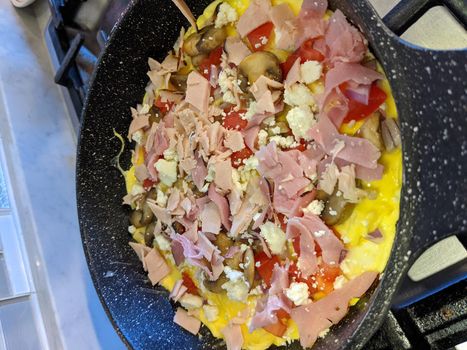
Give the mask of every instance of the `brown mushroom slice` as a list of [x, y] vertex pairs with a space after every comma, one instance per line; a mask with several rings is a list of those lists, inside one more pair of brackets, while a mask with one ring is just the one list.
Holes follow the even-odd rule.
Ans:
[[208, 279], [204, 279], [203, 283], [206, 289], [213, 293], [224, 293], [225, 291], [222, 287], [223, 284], [229, 281], [229, 280], [223, 272], [216, 281], [211, 281]]
[[179, 91], [186, 91], [187, 87], [187, 75], [183, 74], [177, 74], [172, 74], [170, 77], [170, 83]]
[[246, 249], [246, 250], [243, 257], [244, 275], [245, 279], [248, 283], [251, 289], [254, 283], [255, 273], [255, 266], [254, 255], [253, 251], [250, 247]]
[[152, 221], [154, 217], [154, 214], [150, 208], [145, 201], [142, 207], [142, 215], [141, 220], [140, 220], [143, 226], [149, 225]]
[[177, 234], [182, 234], [186, 231], [185, 227], [179, 222], [175, 221], [172, 223], [172, 227]]
[[338, 195], [339, 191], [336, 189], [332, 195], [329, 195], [322, 191], [318, 191], [317, 199], [324, 200], [325, 206], [321, 214], [322, 219], [327, 225], [332, 226], [344, 221], [351, 213], [353, 209], [354, 205], [345, 200], [342, 194]]
[[142, 222], [143, 215], [143, 211], [139, 209], [131, 212], [130, 217], [130, 223], [137, 228], [140, 228], [145, 226]]
[[382, 138], [380, 128], [380, 117], [381, 115], [378, 111], [369, 117], [360, 128], [358, 132], [358, 135], [366, 139], [372, 143], [376, 147], [381, 151], [384, 150]]
[[208, 57], [208, 55], [204, 54], [199, 54], [195, 56], [194, 55], [191, 59], [191, 63], [192, 61], [193, 66], [198, 67], [202, 62], [202, 61]]
[[145, 230], [144, 237], [145, 245], [149, 247], [153, 247], [154, 238], [155, 238], [154, 232], [156, 224], [156, 221], [152, 221], [148, 226], [147, 225]]
[[200, 33], [193, 33], [184, 40], [183, 45], [183, 50], [187, 55], [191, 56], [195, 56], [199, 54], [199, 49], [198, 51], [197, 45], [201, 38], [201, 37]]
[[228, 252], [229, 248], [233, 246], [233, 242], [231, 238], [228, 237], [226, 233], [222, 232], [217, 235], [215, 240], [214, 243], [219, 249], [222, 255], [224, 255]]
[[193, 57], [197, 56], [201, 54], [209, 54], [210, 52], [224, 44], [227, 36], [227, 32], [225, 28], [217, 28], [216, 29], [214, 25], [210, 25], [203, 28], [200, 32], [191, 34], [185, 41], [183, 45], [183, 49], [186, 54]]
[[240, 78], [242, 81], [241, 87], [243, 91], [246, 87], [244, 85], [247, 81], [250, 85], [254, 83], [259, 77], [263, 75], [273, 80], [280, 82], [282, 81], [282, 71], [280, 67], [280, 62], [278, 58], [272, 53], [265, 51], [259, 51], [251, 54], [244, 58], [239, 66]]
[[163, 115], [159, 108], [155, 106], [152, 106], [149, 111], [149, 122], [152, 126], [153, 123], [159, 123], [162, 118]]

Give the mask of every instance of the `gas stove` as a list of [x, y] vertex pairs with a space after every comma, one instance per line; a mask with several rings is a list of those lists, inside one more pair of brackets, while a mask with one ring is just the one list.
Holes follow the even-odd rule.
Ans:
[[[366, 349], [433, 349], [466, 348], [467, 334], [467, 254], [465, 236], [452, 236], [429, 249], [413, 266], [383, 325], [366, 346]], [[89, 85], [89, 81], [99, 56], [116, 22], [130, 0], [99, 0], [87, 1], [65, 0], [48, 0], [51, 13], [51, 18], [47, 28], [46, 38], [51, 57], [55, 67], [55, 82], [64, 87], [65, 97], [76, 133], [79, 129], [81, 112]], [[449, 0], [370, 0], [389, 28], [402, 38], [416, 45], [434, 49], [452, 49], [467, 48], [467, 7], [463, 1]]]

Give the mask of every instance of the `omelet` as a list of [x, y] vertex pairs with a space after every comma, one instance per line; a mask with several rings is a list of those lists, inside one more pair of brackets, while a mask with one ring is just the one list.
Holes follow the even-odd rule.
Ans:
[[[367, 271], [383, 272], [390, 254], [396, 230], [396, 225], [399, 215], [400, 192], [402, 184], [402, 149], [398, 147], [390, 151], [383, 150], [379, 162], [385, 168], [381, 180], [361, 183], [361, 188], [372, 195], [363, 198], [355, 204], [348, 218], [332, 227], [345, 245], [347, 255], [340, 265], [343, 275], [348, 281]], [[211, 332], [216, 337], [220, 338], [224, 337], [222, 330], [229, 325], [230, 320], [240, 314], [247, 308], [252, 312], [255, 308], [258, 296], [250, 295], [242, 302], [230, 299], [226, 293], [213, 293], [204, 289], [198, 279], [199, 273], [196, 268], [184, 264], [183, 271], [188, 273], [210, 305], [217, 307], [218, 313], [217, 319], [210, 322], [203, 308], [197, 310], [197, 317]], [[287, 329], [281, 337], [275, 336], [261, 327], [250, 332], [246, 324], [241, 325], [243, 340], [242, 348], [250, 350], [262, 350], [274, 345], [283, 345], [288, 342], [300, 339], [296, 323], [291, 319], [287, 319]], [[202, 28], [211, 19], [220, 3], [228, 3], [237, 13], [239, 17], [244, 13], [250, 4], [250, 0], [217, 0], [208, 6], [197, 20], [198, 27]], [[182, 277], [182, 273], [175, 263], [171, 251], [161, 251], [171, 272], [158, 283], [170, 292]], [[133, 166], [124, 173], [127, 191], [130, 195], [136, 187], [141, 186], [135, 174], [137, 167], [143, 164], [145, 155], [142, 146], [133, 154]], [[384, 78], [377, 83], [387, 96], [383, 104], [386, 118], [397, 119], [397, 111], [388, 81]], [[281, 62], [285, 62], [290, 54], [288, 51], [276, 49], [274, 45], [274, 31], [265, 49], [275, 54]], [[358, 132], [364, 121], [353, 121], [340, 126], [340, 132], [352, 136]], [[302, 4], [301, 0], [271, 0], [273, 6], [285, 3], [289, 5], [295, 15], [299, 14]], [[144, 235], [145, 227], [132, 229], [133, 239], [145, 245]], [[322, 93], [324, 88], [323, 80], [309, 85], [309, 89], [315, 94]], [[369, 233], [379, 230], [383, 237], [377, 242], [369, 238]], [[230, 22], [227, 26], [227, 34], [234, 37], [237, 33], [234, 24]], [[184, 35], [185, 41], [194, 33], [194, 29], [190, 27]], [[183, 69], [186, 73], [194, 69], [190, 61]], [[326, 295], [322, 293], [316, 293], [311, 299], [318, 300]], [[329, 18], [333, 12], [327, 11], [324, 18]], [[384, 75], [382, 68], [378, 65], [378, 71]], [[293, 252], [291, 243], [288, 248]]]

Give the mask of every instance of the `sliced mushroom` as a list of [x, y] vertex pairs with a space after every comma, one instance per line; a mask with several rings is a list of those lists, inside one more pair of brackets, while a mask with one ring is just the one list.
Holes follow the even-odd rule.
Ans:
[[159, 108], [155, 106], [152, 106], [149, 111], [150, 116], [149, 117], [149, 122], [152, 126], [153, 123], [159, 123], [162, 118], [163, 115]]
[[145, 226], [142, 222], [143, 215], [143, 211], [138, 209], [139, 210], [134, 210], [130, 215], [130, 223], [137, 228], [140, 228]]
[[263, 75], [273, 80], [280, 82], [282, 81], [282, 72], [278, 58], [272, 53], [265, 51], [260, 51], [253, 53], [243, 59], [239, 66], [239, 77], [241, 81], [241, 87], [244, 92], [248, 88], [247, 84], [251, 85], [261, 76]]
[[250, 287], [250, 289], [253, 285], [255, 276], [255, 264], [253, 251], [251, 248], [247, 248], [245, 252], [243, 257], [244, 273], [245, 280], [247, 281]]
[[216, 281], [211, 281], [208, 279], [204, 279], [203, 283], [206, 288], [207, 289], [211, 292], [216, 293], [224, 293], [225, 291], [222, 287], [223, 284], [229, 281], [229, 280], [223, 272]]
[[154, 217], [154, 215], [148, 204], [145, 201], [142, 207], [142, 215], [141, 222], [143, 225], [144, 226], [149, 225], [152, 221]]
[[186, 231], [184, 226], [180, 223], [176, 221], [172, 223], [172, 226], [175, 232], [179, 234], [183, 234]]
[[366, 139], [372, 143], [376, 147], [381, 151], [384, 149], [383, 142], [380, 130], [380, 120], [381, 114], [378, 112], [376, 112], [366, 120], [364, 124], [359, 128], [358, 135]]
[[198, 67], [202, 62], [202, 61], [208, 57], [208, 55], [204, 54], [199, 54], [195, 56], [194, 55], [191, 59], [191, 63], [192, 61], [193, 66]]
[[170, 78], [170, 81], [173, 86], [179, 91], [186, 91], [187, 87], [187, 75], [181, 74], [172, 74]]
[[233, 241], [223, 232], [222, 232], [217, 235], [215, 240], [214, 243], [219, 249], [222, 255], [225, 255], [229, 249], [229, 248], [233, 246]]
[[200, 32], [191, 34], [185, 41], [183, 47], [184, 52], [188, 55], [193, 57], [202, 54], [209, 54], [210, 52], [223, 44], [227, 36], [227, 32], [225, 28], [217, 28], [216, 29], [214, 25], [210, 25], [203, 28]]
[[155, 239], [154, 233], [156, 222], [154, 221], [147, 226], [146, 227], [145, 231], [144, 236], [145, 245], [149, 247], [153, 247], [154, 237]]
[[353, 209], [354, 205], [345, 200], [342, 194], [338, 195], [339, 191], [336, 189], [332, 195], [328, 195], [323, 191], [318, 191], [317, 198], [324, 201], [325, 205], [321, 216], [325, 223], [330, 226], [335, 225], [345, 220], [351, 213]]

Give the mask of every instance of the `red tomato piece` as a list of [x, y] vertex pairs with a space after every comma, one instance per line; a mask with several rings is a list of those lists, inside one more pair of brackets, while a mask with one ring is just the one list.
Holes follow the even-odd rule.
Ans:
[[221, 58], [223, 51], [223, 47], [221, 46], [210, 52], [209, 56], [202, 61], [199, 66], [199, 70], [202, 75], [207, 79], [209, 80], [211, 72], [211, 67], [212, 65], [217, 66], [219, 66], [221, 62]]
[[143, 182], [143, 188], [146, 190], [148, 190], [152, 188], [155, 183], [155, 181], [153, 181], [150, 179], [145, 179]]
[[287, 225], [286, 221], [286, 217], [285, 215], [281, 213], [277, 213], [278, 220], [280, 221], [281, 227], [284, 232], [286, 231]]
[[340, 85], [340, 87], [343, 92], [349, 99], [349, 109], [348, 113], [343, 122], [346, 123], [352, 120], [356, 120], [357, 121], [365, 118], [374, 112], [385, 102], [387, 98], [387, 94], [380, 88], [374, 82], [371, 86], [369, 95], [368, 104], [366, 105], [351, 99], [346, 90], [347, 84], [345, 83]]
[[281, 320], [277, 320], [277, 322], [273, 324], [266, 326], [263, 327], [263, 329], [277, 337], [282, 337], [285, 332], [287, 329], [287, 325], [282, 322]]
[[159, 109], [162, 113], [166, 113], [172, 108], [173, 104], [173, 102], [169, 102], [169, 101], [164, 102], [162, 101], [160, 96], [155, 100], [154, 105], [159, 108]]
[[260, 263], [260, 266], [256, 268], [260, 276], [269, 288], [270, 285], [273, 269], [276, 263], [280, 265], [280, 261], [278, 257], [274, 255], [270, 258], [263, 252], [261, 252], [255, 255], [255, 263], [258, 262]]
[[187, 288], [187, 292], [194, 295], [199, 295], [198, 289], [190, 276], [187, 272], [183, 272], [182, 275], [183, 281], [183, 285]]
[[267, 44], [274, 26], [272, 22], [268, 22], [260, 26], [248, 34], [247, 37], [251, 45], [252, 50], [255, 51], [261, 51]]
[[297, 150], [301, 152], [305, 151], [307, 146], [307, 142], [303, 139], [300, 139], [299, 144], [299, 145], [295, 147], [289, 148], [289, 150]]
[[323, 61], [325, 58], [323, 54], [317, 50], [313, 49], [313, 39], [309, 39], [302, 44], [295, 52], [291, 54], [285, 62], [281, 65], [283, 73], [283, 77], [285, 78], [295, 62], [299, 58], [301, 59], [301, 63], [312, 60], [317, 61]]
[[281, 320], [285, 319], [289, 319], [290, 317], [289, 313], [283, 309], [279, 309], [276, 313], [276, 316]]
[[247, 127], [248, 123], [248, 121], [244, 119], [241, 118], [241, 115], [245, 113], [247, 111], [245, 110], [234, 111], [233, 106], [230, 110], [226, 110], [226, 115], [224, 118], [222, 123], [225, 128], [231, 130], [243, 130]]
[[232, 167], [236, 168], [240, 167], [243, 163], [243, 160], [250, 158], [253, 154], [253, 152], [247, 147], [245, 147], [245, 148], [239, 151], [235, 152], [232, 153], [231, 158]]

